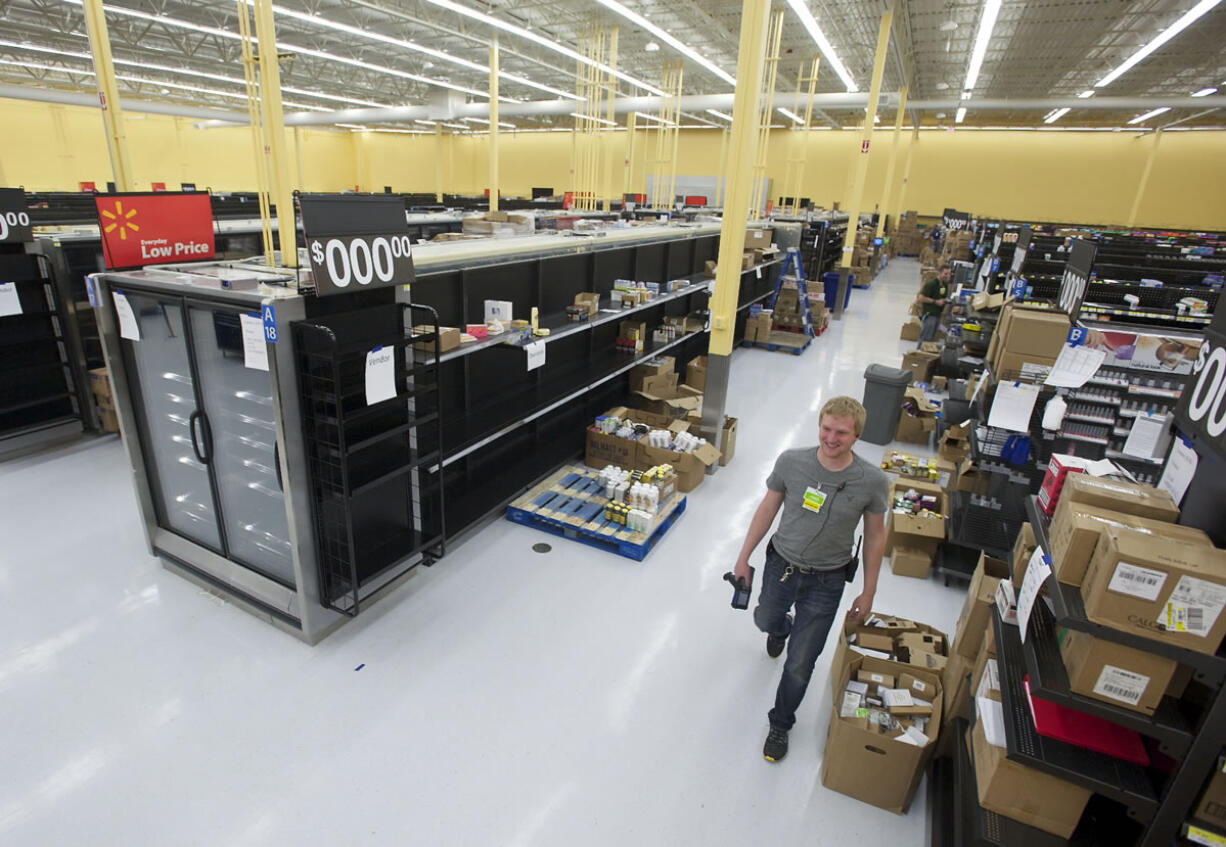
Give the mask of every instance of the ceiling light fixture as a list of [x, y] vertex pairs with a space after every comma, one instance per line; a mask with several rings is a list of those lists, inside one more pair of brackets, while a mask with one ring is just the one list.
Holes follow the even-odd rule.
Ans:
[[1094, 89], [1090, 89], [1082, 92], [1077, 96], [1081, 99], [1086, 99], [1092, 97], [1095, 93]]
[[[473, 117], [463, 117], [462, 120], [478, 123], [489, 126], [492, 122], [486, 118]], [[500, 121], [497, 126], [504, 128], [515, 129], [516, 125]]]
[[1071, 109], [1066, 107], [1053, 110], [1046, 115], [1043, 119], [1045, 124], [1052, 124], [1071, 111]]
[[853, 78], [835, 52], [833, 47], [807, 6], [805, 0], [788, 0], [788, 5], [797, 16], [810, 36], [818, 46], [820, 51], [842, 81], [848, 93], [853, 93], [859, 90]]
[[987, 0], [984, 5], [965, 80], [963, 87], [964, 91], [970, 91], [975, 88], [990, 39], [1002, 4], [1002, 0]]
[[666, 96], [664, 91], [632, 76], [583, 55], [574, 50], [519, 26], [507, 22], [449, 0], [422, 0], [425, 2], [522, 38], [589, 66], [594, 67], [634, 86], [657, 96]]
[[950, 87], [948, 83], [943, 82], [939, 82], [934, 86], [938, 90], [946, 90]]
[[1217, 92], [1219, 88], [1213, 87], [1207, 87], [1191, 94], [1192, 97], [1201, 97], [1208, 96]]
[[577, 112], [575, 113], [570, 113], [570, 116], [582, 120], [588, 120], [605, 125], [612, 126], [618, 126], [617, 122], [615, 121], [593, 116], [586, 115]]
[[1164, 113], [1170, 111], [1170, 107], [1161, 107], [1135, 117], [1127, 122], [1130, 125], [1134, 125], [1139, 124]]
[[633, 113], [642, 118], [658, 123], [669, 126], [674, 126], [676, 125], [666, 119], [648, 113], [637, 111]]
[[777, 111], [793, 121], [796, 124], [801, 125], [805, 122], [803, 119], [789, 109], [782, 107], [776, 107]]
[[635, 12], [615, 0], [596, 0], [596, 2], [649, 32], [657, 38], [670, 46], [692, 61], [731, 86], [735, 87], [736, 79], [692, 48]]
[[1202, 0], [1196, 5], [1122, 63], [1097, 82], [1094, 88], [1102, 88], [1113, 82], [1177, 35], [1220, 3], [1223, 0]]
[[654, 41], [648, 41], [644, 48], [646, 52], [655, 52], [659, 51], [660, 47], [658, 43]]
[[463, 130], [467, 130], [471, 128], [463, 124], [454, 123], [446, 122], [440, 122], [440, 126], [449, 128]]
[[705, 110], [707, 113], [725, 120], [731, 123], [732, 121], [732, 116], [712, 108], [709, 108]]
[[960, 124], [962, 123], [964, 119], [967, 112], [967, 107], [961, 107], [956, 111], [955, 118], [955, 123]]
[[942, 23], [939, 28], [941, 32], [952, 32], [958, 28], [958, 22], [951, 20]]

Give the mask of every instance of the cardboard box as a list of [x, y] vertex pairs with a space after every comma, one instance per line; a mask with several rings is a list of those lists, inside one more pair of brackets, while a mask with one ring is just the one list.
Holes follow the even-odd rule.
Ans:
[[901, 478], [933, 483], [948, 491], [955, 485], [958, 474], [958, 467], [954, 464], [944, 460], [910, 454], [895, 450], [889, 450], [882, 459], [882, 467], [887, 473], [896, 475]]
[[1077, 826], [1091, 795], [1090, 790], [1007, 759], [1005, 749], [988, 744], [982, 724], [980, 720], [968, 732], [968, 745], [972, 752], [979, 803], [984, 808], [1063, 838], [1069, 838]]
[[936, 496], [940, 518], [900, 514], [890, 511], [886, 515], [886, 549], [888, 553], [899, 546], [913, 549], [935, 552], [936, 547], [946, 536], [944, 516], [948, 515], [948, 499], [946, 493], [939, 485], [921, 482], [917, 480], [899, 478], [892, 482], [889, 494], [889, 502], [893, 503], [897, 492], [914, 489], [922, 495], [929, 494]]
[[752, 269], [755, 264], [755, 254], [751, 251], [743, 253], [741, 267], [742, 271]]
[[1087, 616], [1091, 621], [1202, 653], [1215, 654], [1226, 632], [1226, 550], [1106, 527], [1103, 532], [1081, 587]]
[[[1018, 308], [1010, 308], [1010, 318], [1003, 329], [1002, 352], [1043, 357], [1056, 358], [1066, 342], [1070, 325], [1067, 315], [1062, 313]], [[1001, 333], [1002, 329], [998, 324], [997, 333]]]
[[876, 633], [867, 627], [856, 633], [856, 647], [872, 650], [876, 650], [892, 654], [895, 648], [895, 639], [894, 635], [884, 630]]
[[1037, 497], [1037, 503], [1041, 510], [1049, 516], [1053, 515], [1058, 503], [1059, 497], [1068, 473], [1082, 473], [1090, 460], [1073, 455], [1053, 453], [1048, 462], [1048, 466]]
[[930, 379], [931, 373], [940, 357], [940, 354], [927, 351], [920, 349], [907, 352], [904, 356], [900, 366], [901, 370], [912, 371], [912, 381], [919, 382], [926, 382]]
[[890, 556], [890, 564], [892, 572], [899, 576], [912, 577], [920, 579], [928, 579], [934, 560], [935, 553], [931, 550], [901, 546], [896, 546]]
[[912, 317], [907, 322], [902, 325], [899, 338], [906, 341], [918, 341], [922, 330], [922, 321], [917, 317]]
[[110, 408], [100, 407], [99, 414], [100, 427], [101, 431], [109, 433], [119, 433], [120, 429], [116, 409]]
[[947, 724], [956, 718], [970, 719], [971, 715], [969, 694], [970, 676], [973, 665], [972, 661], [960, 655], [950, 655], [948, 662], [941, 672], [941, 681], [945, 705], [942, 718], [943, 723]]
[[[461, 332], [458, 327], [440, 327], [438, 341], [440, 354], [445, 353], [459, 347]], [[434, 340], [418, 342], [413, 345], [415, 349], [427, 351], [434, 351]], [[413, 326], [413, 334], [433, 333], [433, 327], [424, 325]]]
[[[836, 707], [832, 711], [821, 770], [822, 784], [826, 787], [884, 809], [900, 814], [906, 812], [935, 749], [938, 727], [935, 721], [929, 722], [928, 743], [921, 747], [884, 737], [840, 718]], [[863, 672], [893, 675], [892, 663], [848, 652], [842, 663], [832, 667], [831, 676], [835, 704], [839, 701], [848, 681]], [[925, 671], [908, 671], [916, 678], [934, 686], [940, 686], [939, 675]], [[944, 705], [939, 687], [933, 702], [933, 713], [939, 714]]]
[[1021, 377], [1025, 378], [1040, 377], [1046, 377], [1055, 363], [1055, 357], [1047, 357], [1030, 354], [1022, 354], [1010, 352], [1000, 353], [994, 360], [989, 359], [989, 364], [994, 365], [993, 375], [997, 377], [1012, 378]]
[[484, 319], [487, 324], [498, 321], [505, 325], [510, 323], [513, 318], [513, 305], [511, 301], [491, 300], [484, 300]]
[[639, 440], [635, 469], [642, 470], [661, 464], [671, 464], [677, 473], [677, 487], [679, 491], [688, 493], [698, 487], [702, 482], [708, 468], [719, 461], [720, 453], [713, 445], [704, 444], [691, 453], [682, 453], [661, 448], [652, 447]]
[[1008, 579], [1010, 574], [1009, 563], [982, 554], [971, 579], [966, 598], [957, 622], [954, 641], [950, 652], [961, 656], [969, 661], [977, 657], [991, 622], [991, 611], [995, 603], [994, 599], [997, 585], [1004, 579]]
[[1061, 492], [1061, 500], [1110, 509], [1123, 513], [1171, 523], [1179, 519], [1179, 510], [1168, 493], [1151, 486], [1080, 474], [1067, 476]]
[[1013, 546], [1011, 560], [1011, 570], [1012, 582], [1015, 589], [1020, 590], [1029, 561], [1038, 544], [1031, 524], [1027, 522], [1022, 524], [1021, 528]]
[[878, 685], [887, 688], [894, 688], [896, 677], [885, 669], [861, 669], [856, 672], [855, 677], [858, 681], [866, 683]]
[[619, 323], [618, 338], [630, 338], [647, 339], [647, 330], [646, 323], [641, 321], [623, 320]]
[[935, 430], [935, 418], [927, 415], [916, 416], [911, 414], [904, 409], [900, 417], [894, 440], [903, 443], [923, 445], [927, 447], [930, 443], [932, 435]]
[[979, 311], [991, 311], [1000, 309], [1004, 305], [1005, 299], [1004, 293], [992, 294], [981, 292], [975, 294], [972, 298], [971, 304], [973, 308]]
[[640, 364], [635, 365], [629, 372], [629, 385], [631, 392], [643, 391], [648, 381], [655, 377], [667, 377], [671, 375], [676, 376], [675, 365], [675, 359], [670, 356], [661, 356]]
[[737, 429], [737, 418], [725, 416], [724, 421], [723, 430], [721, 436], [720, 445], [721, 457], [719, 461], [720, 466], [726, 466], [732, 459], [735, 453]]
[[600, 306], [600, 294], [593, 292], [582, 292], [575, 295], [574, 301], [574, 305], [587, 307], [590, 318], [598, 314]]
[[[646, 470], [654, 465], [649, 464], [641, 467], [638, 452], [639, 441], [621, 438], [603, 433], [589, 426], [586, 434], [585, 463], [588, 467], [602, 468], [610, 464], [629, 470]], [[642, 423], [654, 428], [681, 432], [690, 430], [688, 423], [618, 405], [603, 414], [621, 419], [629, 418], [638, 423]]]
[[651, 390], [632, 392], [632, 401], [639, 407], [647, 411], [676, 420], [684, 420], [691, 412], [701, 410], [703, 394], [685, 385], [670, 384], [665, 382], [650, 385]]
[[702, 393], [705, 389], [707, 366], [707, 356], [697, 356], [687, 364], [685, 384]]
[[704, 275], [709, 278], [714, 278], [717, 273], [717, 263], [713, 260], [706, 260], [704, 264]]
[[1226, 829], [1226, 760], [1219, 757], [1209, 781], [1193, 814], [1196, 819]]
[[1111, 527], [1127, 532], [1136, 532], [1152, 536], [1167, 537], [1187, 543], [1213, 545], [1212, 541], [1204, 531], [1193, 527], [1187, 527], [1069, 501], [1065, 501], [1057, 508], [1055, 517], [1050, 524], [1049, 533], [1054, 572], [1060, 582], [1077, 586], [1081, 585], [1103, 529]]
[[1122, 645], [1099, 639], [1085, 633], [1061, 628], [1058, 637], [1061, 656], [1069, 678], [1071, 690], [1081, 695], [1145, 714], [1152, 715], [1168, 688], [1178, 664], [1170, 659]]
[[773, 229], [765, 228], [759, 228], [749, 227], [746, 231], [744, 250], [763, 249], [767, 249], [771, 246], [773, 235]]
[[899, 688], [908, 690], [915, 696], [928, 701], [933, 701], [939, 689], [937, 685], [928, 680], [921, 679], [912, 673], [904, 673], [899, 676], [897, 684]]

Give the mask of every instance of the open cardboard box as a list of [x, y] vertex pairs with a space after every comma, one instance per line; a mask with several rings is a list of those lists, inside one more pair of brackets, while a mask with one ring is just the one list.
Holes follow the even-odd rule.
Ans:
[[921, 494], [930, 494], [936, 496], [940, 518], [900, 514], [888, 510], [886, 516], [886, 551], [892, 551], [897, 545], [914, 549], [935, 551], [938, 544], [946, 538], [945, 519], [949, 512], [947, 493], [939, 485], [908, 478], [893, 478], [889, 494], [889, 503], [893, 504], [896, 493], [914, 489]]
[[[589, 427], [586, 434], [584, 463], [589, 467], [602, 468], [611, 464], [629, 470], [639, 469], [644, 470], [653, 465], [639, 468], [639, 441], [604, 433]], [[675, 432], [689, 432], [688, 422], [671, 419], [665, 416], [629, 409], [623, 405], [609, 410], [603, 415], [624, 419], [628, 417], [638, 423], [642, 423], [657, 429], [665, 429]]]
[[666, 381], [661, 384], [653, 384], [650, 391], [646, 390], [632, 392], [633, 403], [645, 410], [674, 419], [685, 419], [690, 412], [701, 410], [703, 394], [687, 385]]
[[956, 627], [951, 653], [959, 655], [968, 660], [974, 660], [985, 639], [991, 619], [991, 611], [995, 603], [996, 589], [1002, 579], [1010, 579], [1010, 563], [982, 554], [973, 573], [964, 603]]

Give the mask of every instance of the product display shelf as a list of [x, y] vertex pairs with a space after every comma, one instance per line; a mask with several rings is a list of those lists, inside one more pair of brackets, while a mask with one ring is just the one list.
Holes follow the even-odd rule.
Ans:
[[[1098, 638], [1170, 658], [1195, 669], [1201, 681], [1209, 685], [1219, 685], [1226, 677], [1226, 656], [1220, 652], [1216, 656], [1190, 651], [1164, 642], [1152, 640], [1091, 622], [1087, 617], [1079, 588], [1058, 582], [1053, 574], [1046, 584], [1046, 595], [1052, 602], [1054, 617], [1057, 625], [1087, 633]], [[1034, 532], [1037, 543], [1050, 558], [1051, 552], [1048, 532], [1050, 520], [1039, 508], [1035, 496], [1026, 499], [1027, 516]]]
[[1204, 845], [1204, 847], [1219, 847], [1226, 844], [1226, 828], [1214, 825], [1198, 820], [1191, 820], [1184, 823], [1180, 829], [1180, 835], [1190, 843], [1196, 845]]
[[1194, 738], [1193, 721], [1184, 712], [1179, 701], [1171, 697], [1164, 697], [1152, 717], [1141, 713], [1072, 692], [1059, 648], [1056, 622], [1044, 602], [1035, 603], [1026, 641], [1021, 644], [1032, 693], [1041, 699], [1097, 716], [1157, 740], [1163, 753], [1176, 758], [1187, 750]]
[[993, 608], [992, 617], [997, 648], [1008, 755], [1009, 759], [1079, 785], [1126, 806], [1132, 818], [1142, 821], [1148, 820], [1157, 809], [1159, 800], [1151, 776], [1145, 769], [1100, 753], [1039, 735], [1035, 729], [1023, 685], [1026, 668], [1018, 627], [1003, 623], [997, 610]]

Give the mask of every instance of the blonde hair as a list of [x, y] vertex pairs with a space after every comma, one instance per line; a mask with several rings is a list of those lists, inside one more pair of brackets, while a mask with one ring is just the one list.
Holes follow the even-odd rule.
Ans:
[[854, 423], [855, 434], [858, 438], [862, 434], [866, 421], [867, 414], [865, 407], [857, 400], [848, 396], [837, 396], [829, 400], [822, 406], [819, 417], [819, 423], [826, 415], [851, 418]]

